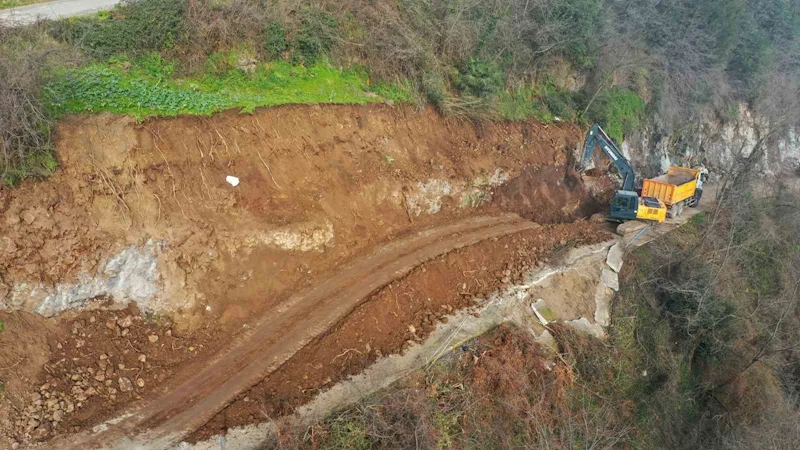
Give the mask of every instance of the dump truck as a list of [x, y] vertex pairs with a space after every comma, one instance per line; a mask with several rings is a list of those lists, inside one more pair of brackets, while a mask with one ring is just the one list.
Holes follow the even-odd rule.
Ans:
[[685, 207], [693, 207], [697, 206], [702, 195], [703, 172], [699, 169], [695, 169], [677, 166], [671, 166], [667, 173], [652, 179], [644, 179], [641, 192], [642, 196], [653, 197], [662, 201], [668, 207], [667, 217], [677, 217], [681, 215]]
[[669, 167], [668, 173], [652, 179], [645, 179], [640, 190], [635, 189], [636, 174], [632, 166], [619, 149], [597, 123], [588, 132], [585, 140], [583, 156], [579, 169], [583, 171], [591, 159], [595, 147], [599, 146], [617, 168], [622, 178], [622, 185], [611, 202], [609, 220], [622, 221], [637, 219], [662, 223], [668, 217], [679, 217], [686, 206], [693, 207], [697, 205], [702, 195], [702, 184], [707, 171], [676, 166]]

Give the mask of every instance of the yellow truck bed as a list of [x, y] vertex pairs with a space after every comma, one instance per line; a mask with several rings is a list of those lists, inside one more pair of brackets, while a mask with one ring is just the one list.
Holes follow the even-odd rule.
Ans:
[[697, 178], [700, 172], [699, 170], [676, 166], [669, 167], [667, 174], [651, 179], [645, 179], [643, 184], [642, 193], [642, 197], [655, 197], [662, 201], [668, 206], [674, 204], [691, 197], [695, 194]]

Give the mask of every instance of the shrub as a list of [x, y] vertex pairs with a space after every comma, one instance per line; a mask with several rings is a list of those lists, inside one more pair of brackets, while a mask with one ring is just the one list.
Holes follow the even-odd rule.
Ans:
[[337, 25], [335, 18], [328, 13], [307, 8], [303, 10], [298, 34], [295, 39], [296, 45], [305, 62], [313, 62], [323, 55], [327, 54], [333, 46], [332, 32], [336, 29]]
[[50, 141], [50, 131], [53, 124], [41, 100], [41, 87], [43, 80], [55, 65], [71, 64], [76, 59], [74, 54], [66, 48], [53, 42], [37, 27], [11, 29], [0, 26], [0, 98], [0, 185], [15, 185], [24, 177], [49, 175], [56, 168], [56, 161], [52, 152], [52, 145]]
[[441, 109], [443, 107], [446, 96], [446, 89], [444, 79], [440, 73], [433, 71], [428, 71], [423, 74], [422, 81], [422, 90], [427, 100], [434, 105]]
[[454, 84], [457, 89], [464, 93], [478, 97], [489, 96], [496, 94], [503, 89], [504, 83], [504, 75], [500, 68], [496, 64], [477, 58], [470, 58], [454, 75]]
[[97, 57], [107, 57], [121, 53], [138, 53], [164, 49], [173, 45], [181, 32], [185, 0], [123, 0], [113, 11], [93, 17], [83, 17], [60, 20], [52, 23], [52, 34], [56, 38], [83, 49], [90, 54]]
[[543, 102], [551, 113], [556, 116], [566, 119], [570, 119], [575, 116], [574, 104], [574, 100], [570, 92], [558, 87], [548, 80], [544, 82], [540, 90], [540, 95]]
[[282, 24], [278, 23], [272, 23], [266, 30], [264, 48], [268, 58], [273, 59], [279, 58], [287, 50], [286, 33]]
[[588, 118], [595, 122], [602, 124], [607, 134], [619, 144], [621, 144], [626, 134], [639, 129], [640, 120], [645, 110], [645, 103], [637, 93], [626, 88], [619, 88], [615, 87], [604, 91], [597, 97], [587, 112]]

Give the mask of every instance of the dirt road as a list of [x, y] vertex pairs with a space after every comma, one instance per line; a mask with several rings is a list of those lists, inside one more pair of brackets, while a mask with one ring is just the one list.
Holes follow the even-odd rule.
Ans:
[[249, 388], [278, 367], [309, 342], [340, 320], [363, 299], [380, 287], [406, 274], [420, 263], [453, 250], [492, 238], [537, 228], [537, 224], [523, 220], [514, 214], [490, 217], [475, 217], [415, 234], [382, 247], [367, 257], [359, 259], [326, 280], [294, 296], [277, 309], [254, 324], [249, 331], [213, 360], [200, 372], [156, 401], [128, 411], [112, 424], [98, 426], [90, 433], [50, 442], [52, 448], [128, 448], [145, 446], [149, 448], [166, 448], [173, 445], [188, 433], [201, 426], [243, 391]]

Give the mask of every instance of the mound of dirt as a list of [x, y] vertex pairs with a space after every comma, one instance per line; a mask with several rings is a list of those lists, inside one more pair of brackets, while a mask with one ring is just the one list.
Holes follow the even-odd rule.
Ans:
[[564, 223], [571, 222], [579, 218], [585, 218], [603, 209], [604, 204], [596, 199], [594, 195], [588, 190], [579, 174], [575, 171], [566, 167], [544, 166], [540, 167], [526, 167], [519, 175], [497, 189], [493, 201], [500, 209], [513, 212], [538, 223]]

